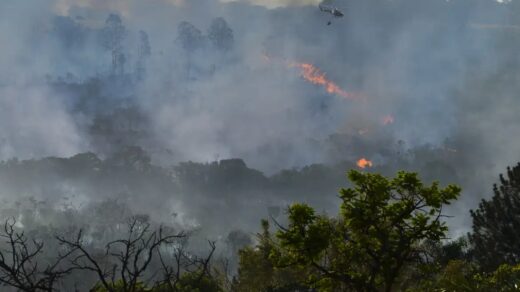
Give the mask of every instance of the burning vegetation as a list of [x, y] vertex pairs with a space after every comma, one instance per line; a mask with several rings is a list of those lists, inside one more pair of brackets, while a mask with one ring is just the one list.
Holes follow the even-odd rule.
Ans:
[[357, 166], [363, 169], [367, 168], [368, 167], [372, 167], [373, 163], [369, 160], [366, 159], [366, 158], [362, 158], [358, 160], [356, 164], [357, 164]]
[[[306, 81], [312, 84], [317, 85], [324, 87], [327, 93], [339, 96], [348, 99], [353, 99], [355, 96], [351, 93], [344, 90], [338, 85], [334, 82], [330, 80], [326, 77], [326, 73], [321, 70], [313, 64], [304, 62], [298, 62], [285, 60], [283, 61], [287, 66], [289, 68], [299, 68], [301, 77]], [[275, 58], [269, 55], [264, 51], [261, 56], [264, 61], [269, 63], [275, 61]]]
[[355, 97], [351, 94], [342, 89], [335, 83], [327, 78], [325, 73], [315, 66], [309, 63], [300, 63], [292, 62], [288, 64], [291, 68], [295, 67], [300, 69], [300, 73], [304, 80], [316, 85], [319, 85], [325, 88], [328, 93], [331, 94], [337, 95], [344, 98], [350, 99]]

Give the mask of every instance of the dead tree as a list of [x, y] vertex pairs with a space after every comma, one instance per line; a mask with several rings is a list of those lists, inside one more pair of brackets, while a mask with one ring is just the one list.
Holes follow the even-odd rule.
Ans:
[[13, 218], [6, 220], [2, 231], [0, 235], [1, 239], [5, 240], [4, 245], [0, 250], [0, 284], [7, 286], [13, 287], [21, 291], [33, 292], [38, 291], [55, 291], [55, 287], [60, 280], [67, 275], [72, 272], [75, 268], [71, 266], [65, 266], [64, 261], [70, 254], [71, 252], [61, 253], [50, 263], [44, 263], [41, 257], [44, 246], [43, 242], [28, 239], [23, 232], [17, 232], [15, 229], [16, 220]]
[[57, 237], [60, 244], [68, 248], [69, 252], [74, 254], [70, 261], [71, 265], [79, 270], [86, 271], [90, 271], [96, 273], [100, 284], [106, 291], [113, 292], [117, 291], [130, 292], [134, 292], [139, 290], [139, 286], [143, 284], [143, 279], [155, 255], [160, 247], [173, 244], [178, 240], [185, 237], [184, 233], [172, 234], [165, 234], [165, 230], [162, 226], [155, 230], [150, 230], [150, 224], [137, 217], [129, 219], [127, 237], [124, 239], [120, 239], [110, 242], [106, 245], [103, 253], [97, 254], [85, 242], [81, 229], [74, 239], [70, 240], [62, 236]]
[[195, 275], [193, 284], [201, 283], [205, 277], [210, 278], [212, 277], [210, 264], [214, 253], [216, 249], [215, 241], [208, 241], [210, 248], [209, 254], [204, 258], [198, 257], [191, 254], [186, 251], [183, 245], [176, 246], [173, 253], [173, 266], [168, 263], [160, 251], [158, 251], [160, 261], [162, 269], [163, 277], [163, 281], [156, 282], [155, 286], [166, 287], [170, 291], [178, 291], [179, 289], [178, 285], [181, 281], [183, 274], [189, 273]]

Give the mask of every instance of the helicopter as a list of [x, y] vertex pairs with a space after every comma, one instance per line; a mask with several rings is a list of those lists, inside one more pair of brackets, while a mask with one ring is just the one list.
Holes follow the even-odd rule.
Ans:
[[[325, 12], [330, 14], [334, 17], [336, 18], [340, 18], [344, 16], [344, 14], [341, 10], [336, 7], [328, 5], [320, 4], [319, 3], [319, 7], [320, 11]], [[330, 19], [327, 24], [327, 25], [331, 25], [332, 21]]]

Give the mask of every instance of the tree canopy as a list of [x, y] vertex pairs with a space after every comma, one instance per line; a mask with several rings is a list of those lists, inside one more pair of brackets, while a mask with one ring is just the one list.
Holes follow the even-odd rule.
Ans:
[[517, 230], [520, 230], [520, 164], [512, 168], [508, 167], [506, 176], [500, 174], [500, 185], [493, 185], [493, 196], [490, 200], [483, 199], [476, 210], [470, 210], [473, 221], [472, 231], [469, 235], [470, 242], [473, 246], [473, 254], [483, 269], [490, 271], [494, 270], [503, 263], [514, 264], [520, 263], [520, 235]]
[[289, 268], [306, 272], [305, 283], [310, 287], [337, 290], [372, 291], [390, 291], [395, 288], [403, 270], [408, 265], [422, 260], [422, 244], [427, 241], [438, 242], [446, 237], [448, 228], [443, 220], [443, 207], [459, 197], [461, 189], [451, 184], [442, 189], [437, 182], [430, 185], [424, 185], [415, 173], [399, 172], [395, 178], [390, 179], [377, 174], [365, 173], [353, 170], [348, 175], [354, 186], [340, 191], [342, 202], [338, 216], [334, 218], [319, 214], [311, 207], [305, 204], [294, 204], [288, 208], [288, 223], [286, 227], [280, 224], [272, 243], [265, 244], [266, 230], [261, 238], [259, 250], [271, 247], [267, 258], [275, 268]]

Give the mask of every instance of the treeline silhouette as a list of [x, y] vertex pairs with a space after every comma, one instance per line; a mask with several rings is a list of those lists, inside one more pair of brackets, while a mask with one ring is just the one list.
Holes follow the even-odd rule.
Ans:
[[[339, 210], [335, 216], [330, 216], [306, 203], [292, 203], [282, 215], [274, 211], [261, 222], [261, 231], [254, 237], [239, 231], [230, 232], [225, 240], [191, 241], [197, 230], [157, 221], [151, 216], [137, 213], [116, 200], [94, 203], [78, 208], [70, 205], [52, 206], [34, 199], [2, 208], [3, 227], [0, 233], [0, 282], [8, 289], [15, 291], [181, 291], [512, 291], [517, 289], [520, 279], [518, 237], [515, 232], [520, 221], [517, 210], [520, 200], [520, 163], [500, 176], [499, 184], [494, 186], [493, 196], [471, 211], [473, 226], [468, 234], [459, 238], [448, 238], [445, 207], [459, 198], [461, 190], [457, 185], [440, 186], [438, 182], [424, 183], [416, 173], [400, 171], [392, 179], [379, 174], [352, 170], [348, 172], [350, 186], [339, 190]], [[169, 171], [153, 166], [139, 148], [132, 148], [103, 161], [92, 154], [81, 154], [68, 159], [53, 158], [26, 162], [9, 161], [2, 164], [2, 177], [7, 172], [26, 174], [28, 166], [36, 174], [38, 163], [45, 163], [47, 168], [65, 175], [95, 179], [95, 173], [104, 178], [107, 168], [121, 168], [134, 175], [135, 187], [139, 186], [138, 175], [154, 174], [157, 179], [186, 182], [200, 182], [198, 190], [213, 189], [217, 181], [227, 186], [218, 196], [233, 188], [243, 189], [256, 184], [265, 185], [276, 184], [259, 172], [247, 168], [241, 159], [209, 164], [184, 163]], [[227, 245], [225, 249], [218, 249], [219, 244]]]

